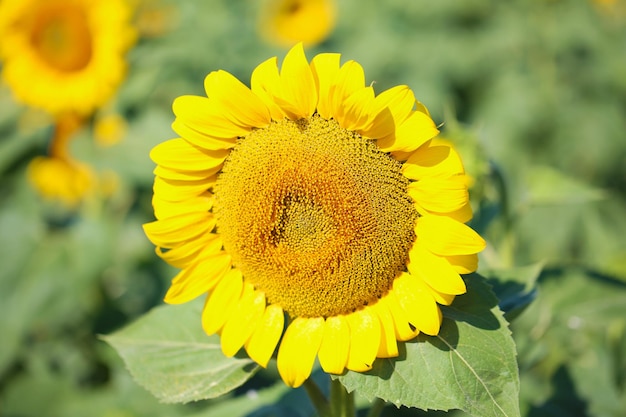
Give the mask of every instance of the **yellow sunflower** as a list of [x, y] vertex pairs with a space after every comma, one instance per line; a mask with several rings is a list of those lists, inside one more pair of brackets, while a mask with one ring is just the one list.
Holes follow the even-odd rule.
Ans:
[[420, 333], [437, 335], [442, 318], [438, 304], [449, 305], [457, 295], [467, 291], [460, 274], [474, 271], [485, 240], [464, 224], [471, 216], [464, 170], [458, 154], [449, 146], [433, 144], [431, 140], [439, 133], [429, 114], [407, 86], [396, 86], [377, 95], [366, 83], [362, 67], [352, 60], [340, 65], [340, 54], [324, 53], [308, 62], [301, 43], [289, 50], [279, 71], [276, 57], [265, 61], [253, 71], [250, 89], [226, 71], [211, 72], [204, 81], [208, 97], [184, 96], [174, 100], [174, 130], [181, 136], [156, 146], [150, 154], [156, 163], [153, 204], [157, 220], [143, 226], [161, 258], [182, 270], [173, 280], [164, 300], [175, 305], [208, 293], [201, 320], [206, 334], [220, 333], [223, 353], [231, 357], [243, 347], [255, 362], [265, 367], [277, 348], [277, 367], [285, 383], [297, 388], [309, 377], [316, 357], [325, 372], [367, 371], [377, 357], [397, 357], [399, 341], [408, 341]]
[[313, 45], [321, 42], [326, 39], [334, 28], [336, 20], [336, 6], [334, 0], [267, 0], [263, 3], [259, 17], [259, 30], [268, 41], [282, 46], [290, 46], [302, 41], [305, 45]]
[[53, 114], [71, 112], [86, 115], [109, 99], [123, 79], [126, 68], [124, 54], [134, 40], [135, 34], [129, 23], [131, 15], [129, 8], [123, 0], [3, 0], [0, 4], [0, 57], [3, 61], [2, 75], [5, 82], [10, 86], [18, 100], [26, 104], [43, 109]]

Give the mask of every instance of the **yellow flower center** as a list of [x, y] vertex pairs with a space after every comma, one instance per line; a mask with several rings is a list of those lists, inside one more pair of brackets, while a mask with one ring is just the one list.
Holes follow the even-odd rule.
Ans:
[[30, 42], [41, 58], [51, 66], [63, 72], [73, 72], [85, 68], [92, 58], [92, 37], [87, 18], [83, 10], [71, 2], [52, 2], [42, 6], [34, 17], [30, 34]]
[[227, 252], [232, 255], [235, 266], [243, 272], [245, 279], [264, 292], [269, 303], [279, 305], [292, 316], [311, 317], [330, 316], [350, 313], [374, 301], [389, 290], [398, 271], [404, 270], [408, 251], [415, 237], [413, 229], [417, 214], [407, 193], [408, 180], [400, 172], [401, 165], [370, 141], [353, 132], [340, 128], [337, 122], [314, 115], [310, 119], [274, 121], [266, 128], [256, 130], [239, 140], [227, 159], [215, 186], [217, 226]]

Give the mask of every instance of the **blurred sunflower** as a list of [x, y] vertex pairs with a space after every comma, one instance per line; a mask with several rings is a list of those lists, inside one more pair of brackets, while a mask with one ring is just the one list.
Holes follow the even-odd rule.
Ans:
[[96, 178], [94, 173], [90, 166], [79, 162], [70, 156], [69, 143], [73, 135], [81, 127], [82, 119], [75, 114], [67, 113], [62, 116], [57, 117], [53, 136], [46, 156], [35, 157], [28, 165], [28, 180], [41, 196], [48, 200], [59, 202], [65, 206], [71, 208], [75, 207], [89, 194], [93, 191]]
[[150, 154], [156, 164], [153, 203], [156, 220], [143, 226], [161, 258], [180, 269], [164, 299], [171, 304], [183, 303], [208, 292], [201, 320], [206, 334], [220, 333], [223, 353], [231, 357], [243, 346], [251, 358], [265, 367], [278, 346], [277, 365], [284, 382], [297, 388], [310, 376], [316, 356], [326, 373], [370, 370], [376, 357], [397, 357], [398, 342], [412, 339], [421, 332], [433, 336], [439, 332], [442, 316], [438, 304], [448, 305], [467, 289], [460, 274], [474, 271], [485, 240], [463, 223], [472, 217], [463, 166], [457, 152], [449, 146], [432, 144], [438, 131], [424, 106], [418, 103], [408, 86], [396, 86], [376, 96], [371, 86], [366, 86], [363, 68], [353, 60], [340, 65], [340, 54], [319, 54], [308, 63], [301, 43], [288, 52], [279, 71], [276, 57], [263, 62], [253, 71], [250, 89], [226, 71], [211, 72], [204, 81], [208, 97], [184, 96], [174, 100], [174, 130], [182, 137], [159, 144]]
[[0, 4], [0, 59], [4, 60], [2, 75], [5, 82], [10, 86], [18, 100], [28, 105], [41, 108], [55, 115], [64, 112], [74, 112], [86, 116], [110, 98], [123, 79], [126, 68], [124, 54], [134, 41], [135, 33], [129, 23], [131, 12], [124, 0], [3, 0]]
[[334, 0], [267, 0], [262, 5], [259, 17], [259, 30], [268, 41], [282, 46], [291, 46], [301, 41], [306, 45], [314, 45], [326, 39], [334, 28], [336, 19], [336, 6]]

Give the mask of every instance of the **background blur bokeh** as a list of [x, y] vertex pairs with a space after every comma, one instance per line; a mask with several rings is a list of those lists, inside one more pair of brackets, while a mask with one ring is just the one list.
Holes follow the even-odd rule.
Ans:
[[[340, 52], [344, 60], [358, 60], [377, 92], [398, 84], [407, 84], [442, 128], [442, 136], [457, 145], [475, 182], [470, 192], [476, 214], [472, 224], [489, 242], [478, 269], [507, 271], [523, 287], [532, 288], [537, 278], [536, 299], [511, 326], [519, 351], [522, 413], [526, 416], [626, 416], [626, 3], [620, 0], [438, 0], [338, 0], [331, 4], [330, 16], [313, 6], [312, 17], [328, 28], [313, 26], [306, 51], [309, 59], [319, 52]], [[99, 175], [98, 190], [71, 206], [39, 194], [28, 179], [29, 162], [48, 151], [56, 119], [16, 101], [7, 85], [0, 86], [0, 415], [10, 417], [137, 416], [306, 415], [311, 409], [299, 405], [304, 393], [278, 386], [262, 390], [272, 375], [261, 373], [227, 398], [184, 405], [163, 405], [133, 381], [116, 353], [97, 337], [120, 328], [160, 302], [175, 271], [157, 258], [140, 225], [153, 220], [151, 200], [154, 165], [148, 157], [151, 147], [173, 137], [171, 103], [176, 96], [203, 93], [203, 77], [212, 70], [226, 69], [247, 84], [256, 65], [272, 56], [283, 57], [288, 47], [267, 33], [267, 25], [283, 24], [269, 13], [297, 13], [307, 2], [290, 1], [277, 8], [268, 0], [134, 0], [132, 22], [137, 31], [137, 41], [127, 54], [128, 73], [113, 98], [89, 117], [70, 138], [68, 152]], [[423, 416], [424, 411], [389, 408], [382, 415]]]

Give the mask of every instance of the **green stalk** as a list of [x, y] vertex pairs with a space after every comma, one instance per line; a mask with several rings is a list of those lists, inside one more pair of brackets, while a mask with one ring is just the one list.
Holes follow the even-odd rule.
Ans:
[[355, 417], [356, 415], [354, 396], [354, 392], [348, 393], [347, 391], [340, 381], [331, 379], [330, 396], [330, 405], [332, 417]]
[[331, 412], [330, 404], [327, 399], [322, 392], [318, 385], [314, 382], [312, 378], [307, 378], [303, 384], [303, 388], [304, 387], [311, 401], [317, 412], [320, 417], [335, 417]]

